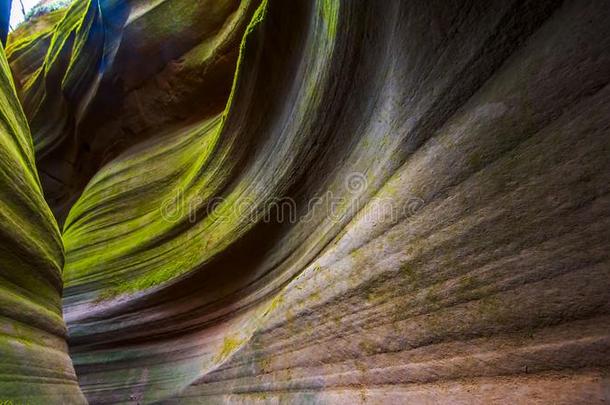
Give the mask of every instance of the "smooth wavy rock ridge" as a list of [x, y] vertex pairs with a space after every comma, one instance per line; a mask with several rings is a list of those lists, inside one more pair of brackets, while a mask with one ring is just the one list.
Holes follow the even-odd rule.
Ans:
[[31, 403], [41, 403], [45, 401], [85, 403], [85, 399], [80, 391], [66, 342], [67, 331], [62, 317], [61, 302], [63, 254], [60, 231], [43, 197], [39, 179], [35, 169], [33, 147], [27, 122], [17, 98], [8, 63], [0, 45], [0, 322], [0, 401], [7, 403], [16, 398], [26, 400]]
[[400, 1], [292, 0], [75, 0], [70, 6], [33, 18], [9, 35], [6, 53], [27, 121], [16, 98], [7, 62], [3, 59], [1, 152], [0, 347], [4, 369], [0, 376], [0, 399], [46, 403], [162, 404], [310, 404], [404, 403], [601, 404], [610, 400], [610, 13], [607, 0]]

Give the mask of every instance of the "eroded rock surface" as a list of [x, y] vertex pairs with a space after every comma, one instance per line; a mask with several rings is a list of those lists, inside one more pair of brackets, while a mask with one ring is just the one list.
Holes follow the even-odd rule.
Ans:
[[48, 206], [44, 200], [38, 176], [35, 168], [32, 142], [27, 123], [17, 97], [4, 51], [0, 45], [0, 323], [0, 402], [11, 403], [65, 403], [82, 404], [86, 402], [79, 388], [66, 343], [67, 331], [62, 317], [61, 300], [62, 281], [61, 277], [64, 258], [60, 232]]
[[160, 136], [163, 127], [189, 120], [195, 121], [222, 111], [230, 90], [241, 37], [259, 0], [209, 0], [194, 2], [190, 0], [138, 1], [78, 0], [70, 6], [36, 18], [15, 32], [7, 49], [8, 57], [17, 78], [22, 101], [32, 129], [38, 165], [46, 197], [60, 223], [64, 221], [69, 209], [93, 175], [105, 164], [130, 147], [144, 140]]
[[605, 1], [340, 1], [336, 0], [190, 1], [76, 1], [56, 26], [8, 46], [9, 56], [32, 129], [47, 200], [64, 225], [62, 239], [66, 251], [64, 304], [71, 354], [83, 393], [91, 403], [603, 403], [609, 399], [610, 331], [610, 9]]

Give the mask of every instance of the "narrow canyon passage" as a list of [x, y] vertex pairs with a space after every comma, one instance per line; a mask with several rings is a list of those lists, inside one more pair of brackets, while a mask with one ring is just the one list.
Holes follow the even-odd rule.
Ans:
[[387, 1], [307, 0], [77, 0], [38, 11], [10, 33], [2, 56], [0, 156], [0, 361], [0, 403], [89, 404], [405, 404], [601, 404], [610, 400], [610, 13], [607, 0]]

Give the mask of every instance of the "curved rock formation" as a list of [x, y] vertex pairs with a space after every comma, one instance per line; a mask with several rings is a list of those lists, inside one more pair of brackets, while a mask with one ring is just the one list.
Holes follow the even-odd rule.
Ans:
[[260, 1], [124, 0], [77, 0], [55, 23], [41, 24], [24, 38], [14, 35], [7, 51], [32, 129], [45, 196], [63, 225], [64, 265], [64, 314], [69, 330], [69, 345], [80, 386], [90, 404], [133, 403], [602, 403], [608, 399], [610, 355], [610, 181], [610, 11], [605, 0], [415, 1], [264, 0]]
[[[219, 113], [223, 108], [229, 94], [240, 38], [259, 0], [210, 0], [195, 3], [191, 0], [140, 1], [78, 0], [68, 10], [62, 9], [39, 17], [15, 32], [7, 50], [8, 57], [19, 81], [21, 96], [31, 127], [46, 198], [60, 222], [64, 220], [70, 207], [94, 174], [105, 164], [130, 146], [159, 135], [160, 127]], [[167, 21], [168, 14], [175, 20]]]
[[42, 403], [51, 400], [57, 403], [86, 403], [79, 389], [66, 344], [66, 328], [62, 319], [61, 300], [62, 281], [61, 276], [64, 257], [59, 229], [43, 197], [38, 176], [35, 169], [32, 142], [27, 123], [17, 97], [4, 51], [0, 48], [0, 237], [0, 361], [2, 368], [0, 375], [0, 401], [7, 403], [17, 400], [27, 403]]

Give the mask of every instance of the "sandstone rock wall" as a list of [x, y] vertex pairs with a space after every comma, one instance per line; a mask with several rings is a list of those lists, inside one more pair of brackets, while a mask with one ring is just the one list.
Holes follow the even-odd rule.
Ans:
[[64, 255], [59, 229], [44, 198], [35, 166], [32, 141], [26, 119], [20, 106], [4, 51], [0, 45], [0, 323], [0, 402], [13, 403], [67, 403], [82, 404], [87, 402], [79, 388], [66, 343], [67, 331], [62, 317], [61, 298]]
[[257, 2], [163, 0], [154, 2], [77, 1], [57, 26], [9, 50], [9, 59], [21, 84], [20, 94], [31, 124], [47, 199], [64, 225], [64, 315], [68, 325], [70, 350], [81, 388], [90, 403], [560, 403], [603, 403], [609, 399], [610, 331], [610, 135], [610, 9], [605, 0], [415, 1], [264, 0]]

